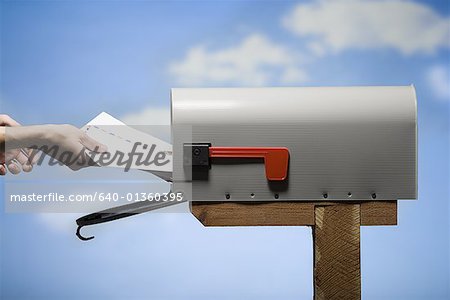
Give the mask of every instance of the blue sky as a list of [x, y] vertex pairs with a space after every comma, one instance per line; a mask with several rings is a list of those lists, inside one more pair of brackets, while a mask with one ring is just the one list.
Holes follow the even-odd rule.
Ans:
[[[446, 299], [450, 296], [449, 263], [449, 154], [450, 74], [449, 1], [344, 1], [228, 1], [218, 2], [94, 1], [5, 1], [1, 2], [1, 70], [0, 110], [24, 124], [53, 123], [69, 123], [81, 126], [103, 110], [132, 123], [142, 123], [150, 118], [167, 118], [170, 88], [181, 86], [258, 86], [415, 85], [417, 91], [419, 119], [419, 201], [402, 201], [399, 205], [399, 226], [362, 228], [363, 299]], [[80, 243], [73, 234], [74, 215], [9, 214], [1, 211], [1, 297], [5, 299], [80, 299], [143, 298], [166, 299], [303, 299], [312, 295], [312, 253], [310, 228], [202, 228], [190, 214], [148, 214], [89, 229], [99, 237], [90, 243]]]

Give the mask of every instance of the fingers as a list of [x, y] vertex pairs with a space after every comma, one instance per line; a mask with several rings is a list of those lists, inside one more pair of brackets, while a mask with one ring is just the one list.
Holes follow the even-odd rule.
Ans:
[[14, 161], [10, 161], [7, 165], [8, 170], [13, 174], [15, 175], [20, 173], [21, 170], [17, 162], [13, 160]]
[[25, 172], [29, 172], [33, 169], [33, 165], [28, 156], [26, 150], [22, 149], [16, 149], [18, 150], [9, 151], [7, 152], [1, 165], [2, 167], [0, 170], [0, 175], [6, 175], [8, 169], [12, 174], [19, 174], [22, 170]]
[[84, 134], [81, 139], [81, 142], [88, 150], [97, 152], [98, 153], [108, 152], [107, 151], [107, 147], [88, 136], [89, 135]]
[[[0, 164], [0, 174], [1, 176], [6, 175], [8, 169], [12, 174], [16, 174], [20, 173], [21, 169], [20, 165], [22, 165], [23, 170], [28, 172], [31, 171], [32, 167], [31, 165], [23, 164], [13, 159], [14, 160], [8, 160], [5, 158], [9, 155], [5, 155], [5, 153], [2, 153], [2, 161], [5, 161], [5, 163]], [[9, 126], [13, 127], [16, 126], [20, 126], [20, 124], [9, 116], [4, 114], [0, 114], [0, 126]], [[28, 159], [25, 155], [21, 154], [23, 155], [20, 158], [23, 162], [24, 158], [27, 163]]]
[[0, 176], [2, 176], [6, 175], [7, 171], [6, 166], [4, 164], [0, 164]]
[[16, 155], [16, 159], [22, 168], [23, 171], [25, 172], [29, 172], [32, 170], [33, 166], [30, 161], [28, 156], [24, 150], [21, 150], [17, 156]]

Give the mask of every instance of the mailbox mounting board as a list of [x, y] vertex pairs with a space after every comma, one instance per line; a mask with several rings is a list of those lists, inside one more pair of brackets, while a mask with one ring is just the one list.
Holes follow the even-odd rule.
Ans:
[[[174, 157], [174, 191], [183, 191], [187, 200], [202, 201], [279, 201], [294, 200], [303, 201], [325, 200], [329, 201], [342, 200], [382, 200], [415, 199], [417, 195], [417, 110], [415, 90], [413, 86], [386, 87], [316, 87], [294, 88], [183, 88], [172, 90], [171, 101], [172, 133]], [[287, 180], [273, 182], [266, 179], [264, 162], [238, 159], [217, 161], [212, 164], [206, 176], [200, 180], [191, 180], [192, 169], [186, 168], [183, 162], [183, 145], [192, 143], [207, 143], [215, 147], [285, 147], [289, 149], [289, 167]]]

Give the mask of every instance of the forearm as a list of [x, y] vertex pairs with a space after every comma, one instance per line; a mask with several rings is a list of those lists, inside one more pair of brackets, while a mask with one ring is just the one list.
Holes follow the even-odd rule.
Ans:
[[15, 149], [24, 148], [28, 148], [45, 144], [47, 137], [47, 130], [45, 129], [45, 125], [36, 125], [34, 126], [29, 126], [7, 127], [2, 127], [2, 130], [0, 132], [0, 141], [3, 147], [4, 151]]

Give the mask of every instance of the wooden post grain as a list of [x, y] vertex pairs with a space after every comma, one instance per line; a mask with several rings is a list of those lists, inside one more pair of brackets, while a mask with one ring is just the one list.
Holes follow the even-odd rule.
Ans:
[[341, 204], [339, 205], [316, 206], [315, 211], [315, 226], [313, 227], [314, 251], [314, 300], [331, 299], [360, 299], [361, 295], [360, 252], [360, 204]]

